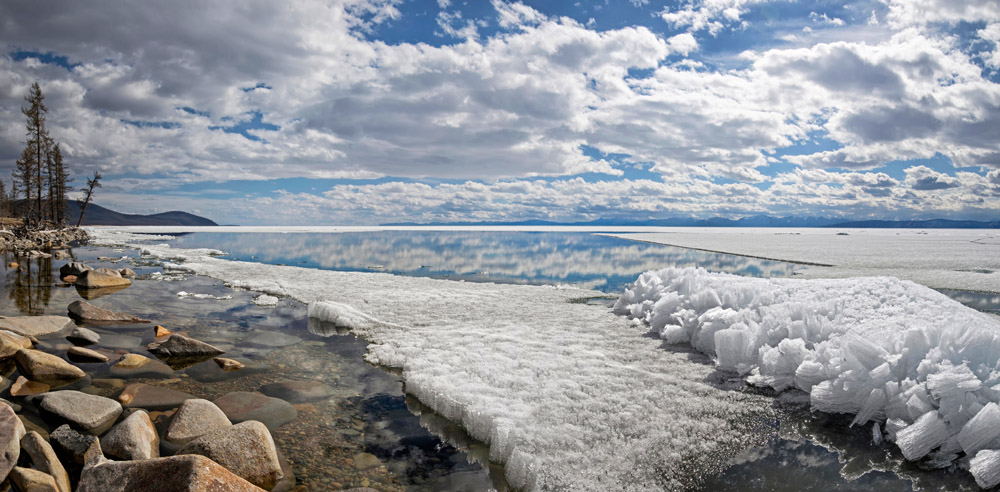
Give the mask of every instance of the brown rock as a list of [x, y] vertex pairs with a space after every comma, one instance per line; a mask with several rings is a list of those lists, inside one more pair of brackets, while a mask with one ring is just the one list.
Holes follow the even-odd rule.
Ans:
[[131, 285], [131, 280], [122, 277], [120, 273], [116, 271], [108, 269], [100, 269], [98, 270], [88, 270], [78, 274], [74, 285], [85, 288], [98, 288], [124, 286]]
[[60, 279], [64, 282], [70, 284], [74, 284], [76, 281], [78, 277], [74, 275], [68, 275]]
[[44, 383], [54, 387], [64, 385], [82, 378], [86, 375], [84, 371], [70, 364], [59, 357], [36, 350], [22, 349], [16, 352], [14, 359], [17, 367], [21, 374], [33, 381]]
[[119, 270], [118, 271], [120, 276], [124, 278], [129, 279], [133, 278], [136, 274], [132, 269], [128, 268], [123, 268]]
[[116, 367], [126, 369], [134, 369], [142, 367], [150, 363], [152, 360], [142, 355], [129, 353], [123, 356], [113, 365]]
[[172, 369], [161, 361], [150, 359], [144, 356], [137, 354], [126, 354], [116, 363], [112, 367], [111, 371], [113, 375], [124, 377], [141, 377], [145, 378], [156, 377], [171, 377], [175, 373]]
[[173, 417], [164, 437], [167, 441], [179, 445], [184, 445], [204, 435], [228, 428], [232, 425], [224, 413], [212, 402], [202, 399], [190, 399], [183, 402]]
[[245, 364], [242, 363], [233, 359], [217, 357], [212, 360], [225, 372], [230, 372], [239, 370], [244, 368]]
[[10, 388], [10, 394], [13, 396], [28, 396], [42, 394], [48, 392], [50, 388], [50, 386], [46, 384], [28, 380], [23, 376], [19, 376]]
[[89, 349], [81, 347], [72, 347], [67, 350], [68, 359], [77, 362], [105, 362], [109, 361], [109, 357], [99, 352]]
[[19, 267], [19, 265], [16, 261], [12, 261], [8, 264], [8, 268], [15, 269]]
[[127, 461], [116, 461], [100, 460], [89, 464], [83, 469], [77, 492], [132, 492], [136, 491], [153, 492], [259, 492], [263, 490], [234, 474], [222, 466], [203, 456], [197, 455], [183, 455], [149, 460]]
[[15, 317], [0, 317], [0, 330], [7, 330], [26, 337], [41, 337], [71, 330], [75, 325], [72, 319], [62, 316], [19, 316]]
[[31, 339], [22, 335], [6, 330], [0, 330], [0, 359], [7, 359], [13, 356], [20, 348], [31, 348], [33, 345]]
[[60, 492], [72, 492], [68, 474], [51, 446], [39, 433], [32, 431], [26, 434], [21, 440], [21, 450], [29, 455], [33, 467], [53, 477], [55, 484]]
[[70, 316], [76, 319], [89, 322], [125, 322], [148, 323], [149, 320], [141, 318], [124, 313], [112, 311], [95, 306], [85, 301], [78, 300], [70, 304], [68, 308]]
[[15, 489], [21, 492], [60, 492], [54, 477], [44, 472], [32, 469], [19, 467], [15, 467], [10, 473], [8, 478], [13, 484]]
[[221, 409], [232, 422], [237, 423], [252, 420], [260, 421], [272, 430], [292, 421], [297, 417], [298, 413], [296, 409], [286, 401], [269, 397], [259, 393], [245, 392], [231, 392], [217, 399], [213, 402]]
[[189, 394], [167, 388], [139, 383], [128, 385], [119, 395], [117, 400], [126, 408], [142, 408], [148, 410], [164, 410], [178, 407], [186, 400], [196, 398]]
[[265, 425], [257, 421], [247, 421], [205, 435], [189, 443], [178, 450], [177, 455], [196, 454], [205, 456], [222, 465], [237, 475], [262, 488], [270, 490], [283, 476], [272, 436]]
[[101, 438], [101, 447], [106, 455], [125, 460], [134, 460], [159, 458], [159, 439], [154, 425], [147, 412], [140, 410], [134, 412], [111, 429], [106, 435]]
[[156, 325], [154, 328], [154, 337], [159, 338], [168, 336], [172, 334], [173, 332], [166, 328], [160, 325]]
[[60, 267], [60, 277], [64, 278], [68, 276], [72, 276], [77, 277], [85, 271], [92, 270], [90, 266], [82, 263], [76, 262], [70, 262]]
[[23, 424], [11, 407], [5, 404], [0, 404], [0, 476], [6, 476], [16, 464], [20, 454], [20, 443], [21, 439], [25, 434], [25, 429]]

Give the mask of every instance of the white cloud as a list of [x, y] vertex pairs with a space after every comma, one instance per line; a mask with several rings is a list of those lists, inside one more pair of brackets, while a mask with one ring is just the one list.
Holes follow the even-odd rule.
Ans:
[[938, 22], [950, 23], [987, 21], [992, 22], [1000, 21], [1000, 2], [993, 0], [881, 0], [889, 8], [888, 20], [891, 25], [901, 28]]

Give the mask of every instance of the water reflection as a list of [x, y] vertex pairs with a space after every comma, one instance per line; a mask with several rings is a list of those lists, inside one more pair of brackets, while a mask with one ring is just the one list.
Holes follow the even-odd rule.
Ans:
[[[51, 299], [54, 280], [51, 257], [16, 257], [8, 253], [3, 256], [5, 272], [4, 281], [8, 296], [21, 314], [30, 315], [40, 315], [44, 313]], [[10, 261], [16, 261], [19, 265], [15, 268], [10, 267]]]
[[617, 292], [644, 271], [672, 266], [700, 266], [710, 270], [760, 277], [787, 277], [793, 274], [793, 264], [632, 241], [584, 233], [396, 231], [324, 233], [196, 233], [179, 237], [174, 245], [185, 248], [216, 248], [229, 252], [232, 259], [345, 271], [387, 272], [402, 275], [511, 283], [544, 284], [570, 283], [607, 292]]

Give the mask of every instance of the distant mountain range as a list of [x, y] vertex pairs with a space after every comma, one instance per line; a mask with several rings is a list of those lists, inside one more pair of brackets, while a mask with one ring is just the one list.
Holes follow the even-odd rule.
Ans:
[[[209, 219], [181, 211], [172, 211], [149, 215], [129, 214], [123, 214], [92, 203], [87, 206], [82, 225], [134, 226], [215, 226], [219, 224]], [[80, 206], [76, 201], [68, 200], [67, 207], [68, 224], [75, 225], [79, 216]]]
[[584, 222], [558, 222], [542, 220], [532, 220], [508, 222], [499, 222], [487, 221], [481, 222], [419, 223], [388, 223], [383, 226], [609, 226], [647, 226], [670, 227], [782, 227], [801, 228], [820, 227], [843, 228], [904, 228], [927, 229], [953, 228], [958, 229], [1000, 229], [1000, 219], [989, 221], [955, 220], [945, 219], [915, 220], [881, 220], [845, 221], [841, 219], [818, 217], [774, 217], [763, 215], [734, 219], [718, 217], [706, 219], [684, 218], [674, 218], [643, 220], [611, 219], [600, 219]]

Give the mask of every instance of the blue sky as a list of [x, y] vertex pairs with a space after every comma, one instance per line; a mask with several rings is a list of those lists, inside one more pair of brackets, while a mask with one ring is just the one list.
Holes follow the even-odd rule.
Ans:
[[844, 1], [698, 0], [671, 2], [634, 0], [578, 1], [335, 0], [322, 2], [150, 2], [123, 7], [109, 0], [48, 2], [40, 16], [34, 1], [13, 0], [0, 5], [0, 38], [6, 50], [0, 61], [0, 166], [6, 175], [24, 143], [24, 122], [19, 110], [28, 86], [37, 79], [48, 99], [50, 128], [78, 177], [99, 169], [107, 178], [96, 202], [123, 212], [192, 211], [226, 224], [340, 224], [543, 219], [569, 221], [758, 215], [811, 215], [849, 218], [997, 218], [1000, 205], [1000, 6], [996, 1], [906, 0]]

